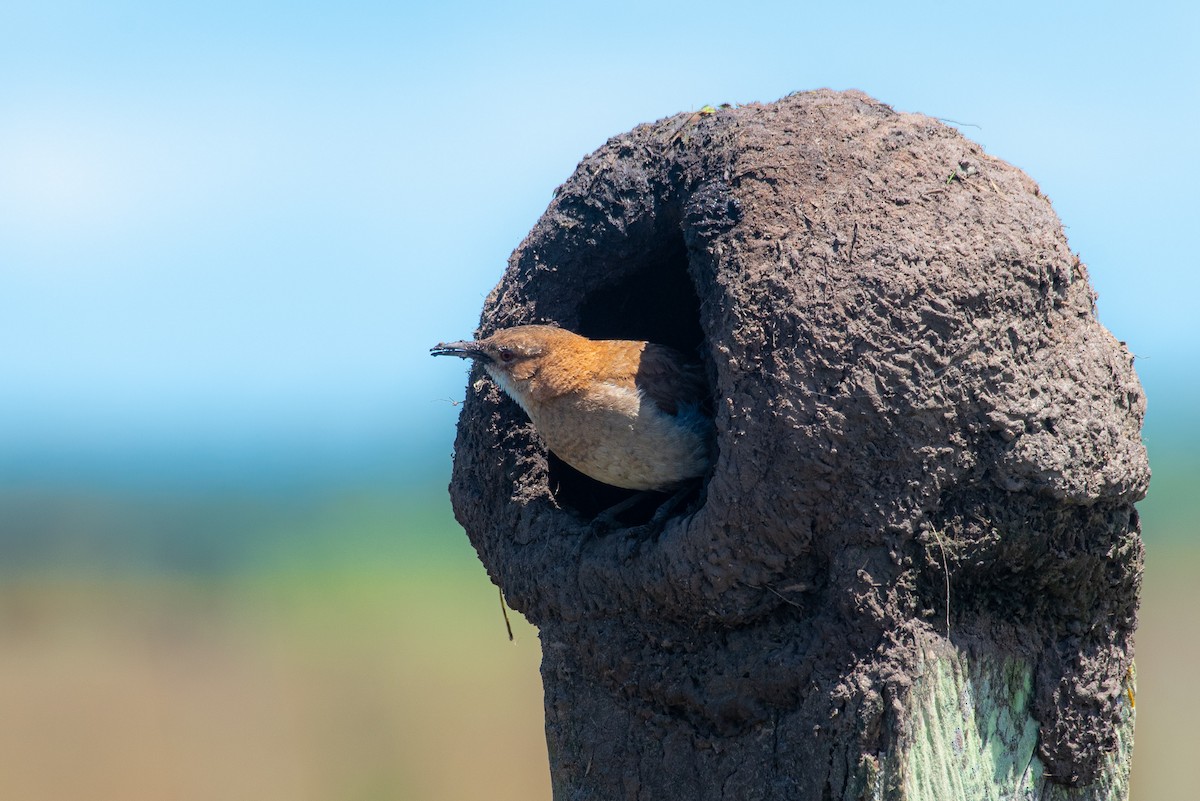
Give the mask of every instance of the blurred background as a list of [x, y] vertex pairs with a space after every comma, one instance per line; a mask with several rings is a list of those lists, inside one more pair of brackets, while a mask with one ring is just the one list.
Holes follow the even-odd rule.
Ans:
[[771, 101], [797, 89], [857, 87], [898, 108], [948, 119], [993, 154], [1020, 166], [1049, 194], [1098, 291], [1101, 320], [1133, 350], [1151, 404], [1144, 433], [1156, 475], [1142, 514], [1148, 556], [1141, 629], [1134, 799], [1177, 799], [1195, 751], [1200, 703], [1191, 688], [1200, 659], [1198, 402], [1196, 211], [1200, 14], [1181, 2], [948, 4], [488, 3], [73, 2], [13, 0], [0, 9], [0, 798], [27, 801], [205, 799], [549, 799], [535, 630], [517, 619], [515, 644], [507, 641], [496, 593], [452, 517], [445, 489], [465, 366], [427, 357], [430, 345], [471, 335], [483, 300], [517, 245], [582, 156], [631, 126], [708, 104]]

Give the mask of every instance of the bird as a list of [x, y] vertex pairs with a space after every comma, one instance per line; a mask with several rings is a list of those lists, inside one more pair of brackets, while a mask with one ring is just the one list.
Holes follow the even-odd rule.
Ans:
[[438, 344], [429, 351], [433, 356], [456, 356], [479, 363], [493, 381], [524, 410], [550, 452], [578, 471], [604, 484], [630, 490], [671, 492], [706, 474], [714, 458], [715, 427], [712, 418], [704, 411], [709, 395], [701, 366], [669, 346], [634, 340], [594, 340], [553, 325], [523, 325], [502, 329], [483, 339]]

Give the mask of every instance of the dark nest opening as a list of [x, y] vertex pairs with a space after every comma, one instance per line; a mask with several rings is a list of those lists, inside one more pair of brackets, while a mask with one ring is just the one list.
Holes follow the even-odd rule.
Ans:
[[[584, 296], [580, 303], [578, 333], [593, 339], [643, 340], [669, 346], [702, 365], [707, 358], [700, 318], [700, 301], [688, 268], [688, 253], [682, 232], [676, 219], [667, 231], [647, 242], [637, 261], [612, 270], [613, 279]], [[549, 458], [550, 488], [559, 502], [589, 519], [634, 496], [641, 496], [619, 515], [618, 522], [629, 527], [647, 523], [672, 493], [640, 492], [612, 487], [584, 475], [551, 454]], [[676, 514], [696, 508], [701, 491], [701, 481], [696, 481], [688, 497], [674, 508]]]

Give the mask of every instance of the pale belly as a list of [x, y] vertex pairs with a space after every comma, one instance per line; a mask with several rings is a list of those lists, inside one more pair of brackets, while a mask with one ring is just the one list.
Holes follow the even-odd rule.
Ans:
[[665, 489], [706, 472], [710, 457], [708, 433], [698, 417], [668, 415], [637, 393], [611, 386], [609, 393], [594, 394], [584, 401], [572, 396], [559, 397], [543, 405], [531, 419], [548, 447], [555, 455], [581, 472], [604, 483], [619, 487], [638, 490]]

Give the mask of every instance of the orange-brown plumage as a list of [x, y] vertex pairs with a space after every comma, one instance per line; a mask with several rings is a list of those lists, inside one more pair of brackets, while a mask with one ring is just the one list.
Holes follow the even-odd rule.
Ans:
[[700, 410], [706, 391], [700, 369], [671, 348], [641, 341], [592, 340], [553, 326], [521, 326], [502, 330], [481, 341], [440, 344], [431, 351], [434, 355], [454, 355], [478, 360], [501, 388], [522, 406], [551, 451], [578, 470], [604, 483], [631, 489], [667, 489], [704, 474], [712, 458], [712, 422]]

